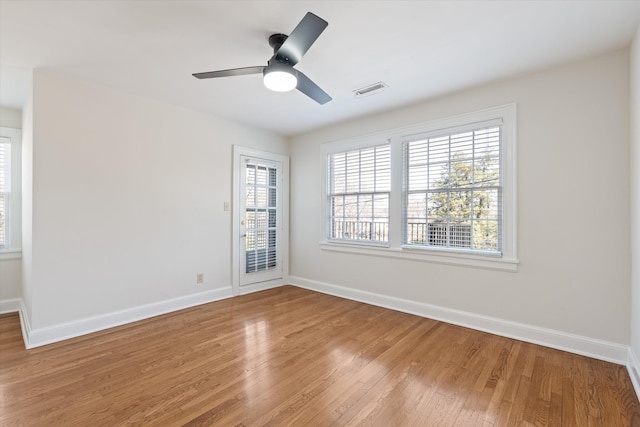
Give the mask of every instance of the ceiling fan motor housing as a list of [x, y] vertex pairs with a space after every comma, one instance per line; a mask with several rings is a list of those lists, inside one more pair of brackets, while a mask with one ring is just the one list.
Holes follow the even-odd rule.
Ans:
[[292, 66], [295, 64], [290, 63], [290, 59], [282, 55], [277, 55], [283, 43], [287, 40], [288, 36], [280, 33], [276, 33], [271, 35], [268, 40], [269, 44], [273, 50], [273, 57], [268, 61], [269, 65], [276, 61], [282, 63]]
[[268, 41], [269, 45], [273, 48], [274, 54], [280, 49], [281, 45], [285, 42], [288, 37], [287, 35], [279, 33], [275, 34], [273, 34], [269, 37]]

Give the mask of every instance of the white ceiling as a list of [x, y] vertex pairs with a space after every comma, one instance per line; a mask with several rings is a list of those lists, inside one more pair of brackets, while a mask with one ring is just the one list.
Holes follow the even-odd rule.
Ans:
[[[498, 79], [537, 70], [628, 45], [640, 23], [640, 1], [521, 1], [259, 1], [116, 1], [0, 0], [0, 105], [19, 108], [24, 104], [29, 84], [26, 69], [43, 68], [116, 89], [210, 113], [286, 135], [296, 134], [338, 121], [396, 107]], [[259, 75], [197, 80], [191, 73], [266, 64], [272, 53], [266, 39], [274, 32], [290, 33], [308, 10], [330, 22], [328, 27], [297, 66], [334, 98], [322, 107], [299, 92], [275, 93], [265, 88]], [[355, 99], [352, 91], [381, 80], [390, 86], [381, 94]]]

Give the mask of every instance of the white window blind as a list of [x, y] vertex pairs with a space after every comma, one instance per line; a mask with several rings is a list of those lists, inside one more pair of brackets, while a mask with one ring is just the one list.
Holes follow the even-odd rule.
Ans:
[[245, 239], [246, 273], [262, 271], [277, 267], [278, 262], [277, 255], [277, 228], [278, 224], [277, 217], [278, 208], [277, 204], [278, 198], [278, 169], [273, 165], [248, 160], [245, 169], [246, 173], [245, 182], [245, 213], [246, 217], [245, 230], [246, 237]]
[[11, 148], [10, 139], [6, 137], [0, 137], [0, 248], [4, 248], [8, 246], [9, 230], [9, 212], [10, 214], [9, 204], [11, 193]]
[[501, 164], [501, 120], [494, 120], [408, 138], [404, 142], [404, 244], [409, 245], [458, 251], [471, 251], [492, 255], [500, 255], [502, 250], [502, 187]]
[[383, 145], [329, 154], [328, 159], [328, 203], [329, 211], [328, 238], [332, 240], [359, 241], [383, 243], [389, 242], [389, 210], [391, 171], [390, 143]]

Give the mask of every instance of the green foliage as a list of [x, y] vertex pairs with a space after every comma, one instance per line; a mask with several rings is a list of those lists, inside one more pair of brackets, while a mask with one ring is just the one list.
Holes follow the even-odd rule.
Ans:
[[475, 162], [467, 160], [461, 155], [457, 155], [452, 158], [449, 170], [443, 172], [440, 178], [434, 182], [431, 189], [439, 189], [447, 191], [429, 192], [428, 215], [433, 222], [440, 223], [446, 223], [452, 226], [465, 227], [473, 233], [472, 249], [497, 250], [497, 232], [498, 190], [486, 187], [499, 186], [499, 167], [497, 158], [488, 156], [481, 158], [476, 158]]

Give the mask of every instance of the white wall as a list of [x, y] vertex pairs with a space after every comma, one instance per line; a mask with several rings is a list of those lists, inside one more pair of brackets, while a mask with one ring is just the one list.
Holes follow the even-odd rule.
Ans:
[[[229, 122], [222, 119], [37, 70], [34, 74], [33, 137], [32, 230], [30, 247], [25, 246], [30, 264], [30, 277], [25, 278], [31, 291], [31, 327], [37, 329], [219, 288], [229, 287], [231, 283], [231, 213], [223, 211], [223, 202], [231, 200], [232, 145], [237, 144], [288, 155], [286, 138]], [[204, 273], [204, 285], [196, 285], [196, 273]]]
[[22, 129], [22, 114], [21, 110], [16, 109], [12, 108], [0, 107], [0, 126], [4, 127], [8, 127], [18, 129]]
[[[20, 259], [12, 255], [9, 259], [0, 259], [0, 301], [21, 298], [22, 263]], [[0, 126], [5, 127], [18, 129], [22, 129], [22, 111], [11, 108], [0, 107]]]
[[[629, 141], [629, 51], [625, 49], [561, 67], [495, 83], [386, 113], [344, 123], [293, 138], [291, 148], [291, 247], [290, 272], [292, 280], [315, 281], [409, 300], [625, 345], [629, 343], [630, 317], [630, 284]], [[323, 251], [318, 244], [322, 237], [320, 144], [479, 110], [512, 102], [518, 105], [518, 221], [519, 271], [515, 273]]]
[[632, 308], [631, 319], [631, 350], [636, 360], [640, 362], [640, 29], [639, 27], [631, 48], [631, 76], [630, 80], [631, 86], [631, 154], [630, 158], [631, 176], [631, 269]]
[[0, 301], [21, 298], [22, 294], [21, 286], [22, 274], [22, 261], [18, 258], [12, 258], [8, 259], [0, 259]]

